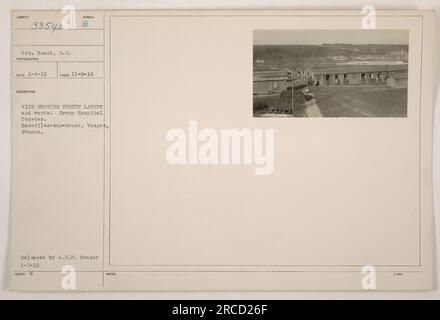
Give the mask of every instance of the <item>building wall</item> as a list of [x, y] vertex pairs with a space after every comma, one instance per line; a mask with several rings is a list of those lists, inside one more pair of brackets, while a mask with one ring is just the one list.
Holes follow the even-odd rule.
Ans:
[[[319, 81], [319, 85], [325, 86], [330, 85], [341, 85], [362, 84], [366, 84], [381, 83], [385, 84], [390, 77], [397, 76], [400, 78], [407, 78], [408, 71], [396, 71], [390, 72], [386, 71], [374, 72], [366, 72], [325, 74], [315, 74], [314, 78], [316, 82]], [[405, 81], [402, 81], [403, 86]]]
[[395, 79], [391, 77], [386, 82], [388, 86], [395, 88], [406, 88], [408, 85], [408, 81], [406, 78], [400, 79]]
[[259, 95], [272, 94], [279, 93], [283, 91], [287, 88], [286, 80], [278, 80], [274, 81], [272, 80], [269, 80], [265, 81], [254, 81], [253, 84], [253, 94], [255, 95]]
[[[368, 84], [380, 83], [387, 84], [394, 87], [407, 87], [407, 79], [401, 79], [403, 78], [407, 78], [408, 72], [407, 70], [400, 70], [398, 71], [386, 71], [364, 72], [340, 73], [316, 74], [313, 75], [313, 79], [322, 86], [332, 85], [345, 85]], [[276, 94], [286, 90], [287, 86], [286, 80], [274, 79], [267, 79], [253, 82], [253, 95], [259, 95]], [[309, 80], [309, 74], [304, 72], [302, 73], [300, 78], [304, 81]], [[399, 78], [398, 82], [388, 80], [393, 77]]]
[[389, 76], [392, 77], [407, 78], [408, 76], [408, 71], [406, 70], [402, 71], [394, 71], [390, 72]]
[[358, 84], [362, 83], [361, 80], [361, 74], [359, 73], [340, 73], [336, 74], [322, 74], [315, 76], [315, 80], [319, 81], [319, 85], [327, 86], [328, 85], [341, 85]]
[[360, 84], [361, 82], [361, 74], [359, 73], [351, 73], [349, 74], [348, 75], [348, 84]]

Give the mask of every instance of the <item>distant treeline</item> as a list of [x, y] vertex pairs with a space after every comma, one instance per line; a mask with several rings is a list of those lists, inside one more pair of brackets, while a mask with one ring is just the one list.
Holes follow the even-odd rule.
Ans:
[[286, 66], [295, 63], [306, 63], [315, 60], [324, 59], [331, 56], [345, 56], [349, 59], [354, 56], [369, 55], [386, 55], [393, 51], [408, 50], [408, 45], [389, 45], [367, 44], [363, 45], [343, 44], [325, 44], [321, 45], [254, 45], [253, 50], [253, 61], [260, 60], [264, 60], [264, 65], [269, 66]]

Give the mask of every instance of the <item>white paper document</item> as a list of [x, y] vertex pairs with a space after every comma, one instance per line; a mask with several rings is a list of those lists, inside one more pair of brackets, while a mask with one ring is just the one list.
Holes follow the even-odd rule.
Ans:
[[298, 11], [64, 11], [12, 11], [11, 75], [12, 123], [11, 273], [12, 290], [148, 290], [157, 291], [190, 290], [206, 291], [307, 290], [424, 290], [432, 287], [432, 134], [434, 14], [426, 11], [376, 11], [374, 28], [369, 26], [362, 12]]

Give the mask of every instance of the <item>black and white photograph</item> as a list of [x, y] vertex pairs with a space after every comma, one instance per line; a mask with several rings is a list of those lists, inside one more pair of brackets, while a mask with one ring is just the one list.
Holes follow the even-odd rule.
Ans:
[[408, 48], [409, 34], [408, 30], [253, 30], [253, 113], [254, 117], [407, 117], [408, 65]]

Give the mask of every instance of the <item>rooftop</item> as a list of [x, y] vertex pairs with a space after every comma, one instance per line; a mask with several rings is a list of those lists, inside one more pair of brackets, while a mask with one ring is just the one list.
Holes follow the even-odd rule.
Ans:
[[258, 71], [254, 70], [253, 75], [253, 82], [260, 81], [283, 80], [287, 80], [287, 69], [281, 69], [276, 70], [272, 70]]
[[355, 73], [370, 72], [393, 71], [403, 71], [408, 70], [408, 64], [398, 64], [394, 65], [338, 65], [327, 68], [313, 68], [312, 70], [314, 74], [325, 74], [346, 73]]

